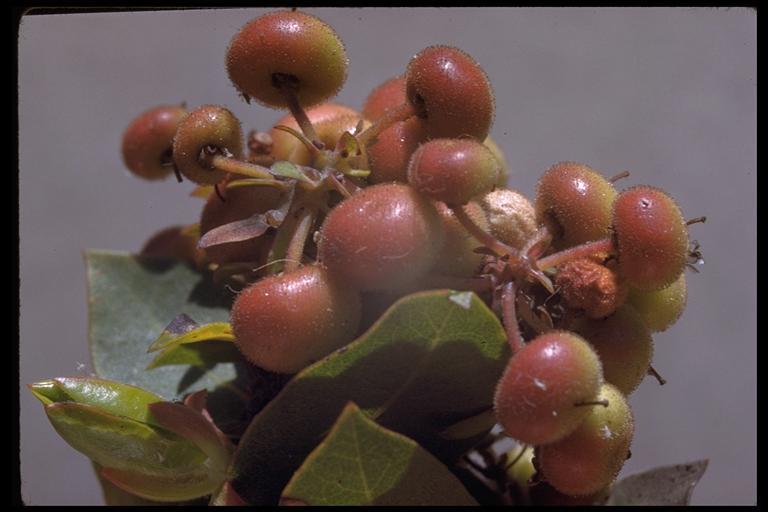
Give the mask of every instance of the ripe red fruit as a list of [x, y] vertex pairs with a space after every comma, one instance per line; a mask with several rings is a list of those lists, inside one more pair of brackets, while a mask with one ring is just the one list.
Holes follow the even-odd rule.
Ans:
[[223, 155], [228, 155], [241, 160], [243, 153], [243, 138], [240, 122], [230, 110], [217, 105], [204, 105], [194, 110], [180, 122], [173, 143], [173, 160], [180, 172], [191, 181], [200, 184], [215, 184], [221, 182], [228, 174], [217, 169], [205, 162], [203, 156], [207, 149]]
[[423, 118], [430, 136], [434, 138], [452, 138], [464, 136], [470, 136], [482, 141], [487, 137], [494, 119], [494, 97], [490, 83], [484, 71], [473, 58], [461, 50], [453, 47], [439, 45], [426, 48], [413, 57], [408, 65], [406, 73], [406, 95], [408, 100], [415, 108], [419, 117]]
[[[278, 206], [282, 195], [281, 191], [273, 187], [261, 186], [249, 186], [232, 188], [221, 187], [220, 191], [225, 200], [223, 202], [217, 193], [212, 193], [208, 198], [201, 214], [200, 223], [200, 233], [203, 235], [215, 228], [232, 222], [245, 219], [257, 213], [263, 213]], [[265, 234], [258, 237], [246, 240], [215, 245], [205, 248], [206, 255], [211, 262], [221, 264], [237, 262], [263, 262], [271, 244], [272, 234]]]
[[428, 272], [435, 262], [444, 240], [441, 220], [433, 204], [407, 185], [396, 183], [369, 186], [339, 204], [328, 214], [321, 228], [318, 244], [318, 259], [334, 278], [348, 286], [363, 290], [395, 290], [405, 287]]
[[427, 140], [426, 133], [421, 118], [411, 118], [407, 120], [395, 123], [381, 132], [374, 143], [367, 147], [368, 160], [371, 173], [368, 180], [372, 183], [383, 183], [393, 181], [407, 183], [408, 179], [407, 175], [408, 165], [411, 157], [421, 143]]
[[548, 228], [553, 237], [553, 247], [564, 248], [608, 237], [611, 224], [612, 207], [616, 194], [613, 185], [595, 170], [585, 165], [572, 162], [562, 162], [553, 166], [543, 174], [538, 183], [535, 202], [537, 219]]
[[[327, 123], [332, 120], [343, 117], [350, 119], [349, 123], [354, 123], [347, 129], [351, 132], [362, 117], [360, 113], [349, 107], [340, 104], [330, 103], [323, 103], [307, 110], [306, 115], [317, 131], [318, 138], [329, 147], [333, 147], [341, 134], [339, 133], [333, 138], [327, 127]], [[302, 142], [290, 133], [272, 128], [269, 132], [273, 142], [272, 156], [276, 160], [287, 160], [299, 165], [311, 165], [312, 161], [311, 155]], [[275, 126], [286, 126], [301, 132], [300, 126], [292, 114], [287, 114], [275, 123]]]
[[162, 105], [146, 111], [132, 121], [124, 133], [122, 141], [122, 154], [125, 165], [133, 174], [148, 180], [159, 180], [165, 178], [173, 172], [172, 162], [171, 158], [173, 139], [180, 121], [187, 115], [186, 109], [179, 105]]
[[616, 199], [613, 210], [613, 226], [616, 237], [620, 273], [632, 287], [646, 291], [658, 290], [672, 284], [684, 272], [688, 251], [688, 235], [686, 223], [679, 208], [672, 198], [660, 189], [649, 186], [637, 186], [624, 190]]
[[360, 317], [361, 305], [358, 293], [331, 280], [324, 269], [316, 265], [308, 265], [291, 272], [265, 278], [244, 289], [236, 298], [231, 313], [231, 322], [236, 345], [249, 361], [262, 368], [276, 373], [295, 373], [351, 341], [356, 332]]
[[381, 118], [388, 109], [399, 106], [406, 102], [406, 82], [404, 76], [398, 76], [388, 80], [376, 87], [369, 95], [366, 99], [362, 111], [363, 116], [369, 121], [374, 122]]
[[492, 190], [498, 180], [501, 169], [501, 165], [487, 146], [473, 139], [434, 139], [421, 145], [412, 155], [408, 168], [408, 181], [416, 190], [435, 200], [444, 202], [450, 206], [465, 204], [474, 198]]
[[634, 423], [632, 413], [628, 403], [620, 391], [610, 384], [603, 384], [598, 399], [608, 401], [608, 407], [594, 406], [588, 408], [588, 414], [573, 433], [556, 443], [540, 447], [537, 463], [545, 479], [555, 488], [562, 493], [575, 496], [588, 495], [598, 492], [613, 481], [627, 458], [634, 431]]
[[322, 20], [303, 12], [281, 11], [267, 14], [250, 21], [233, 37], [227, 52], [226, 65], [229, 78], [240, 92], [271, 108], [284, 108], [288, 106], [287, 98], [280, 85], [293, 88], [300, 105], [307, 108], [335, 95], [345, 82], [348, 62], [343, 44], [334, 30]]
[[605, 381], [617, 387], [624, 395], [628, 395], [635, 390], [647, 375], [653, 357], [653, 341], [650, 333], [641, 318], [631, 306], [624, 305], [608, 318], [602, 319], [581, 319], [571, 327], [586, 339], [597, 352], [602, 364]]
[[550, 331], [537, 337], [512, 356], [496, 388], [494, 406], [497, 419], [507, 435], [523, 443], [535, 445], [542, 445], [558, 441], [576, 429], [581, 421], [589, 414], [590, 406], [578, 406], [577, 404], [595, 400], [603, 380], [600, 360], [591, 346], [582, 338], [574, 333], [565, 331]]

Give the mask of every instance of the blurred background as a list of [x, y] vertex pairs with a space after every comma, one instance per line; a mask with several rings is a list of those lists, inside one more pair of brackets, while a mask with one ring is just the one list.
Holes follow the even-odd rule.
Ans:
[[[616, 185], [652, 184], [673, 194], [687, 218], [706, 215], [708, 223], [691, 226], [691, 238], [700, 241], [706, 263], [698, 275], [688, 274], [689, 304], [678, 324], [656, 337], [654, 365], [669, 382], [663, 388], [649, 377], [630, 398], [637, 422], [632, 454], [621, 475], [627, 475], [657, 466], [710, 458], [710, 466], [693, 495], [693, 504], [756, 504], [756, 11], [742, 8], [557, 8], [305, 9], [330, 23], [345, 42], [350, 60], [348, 81], [335, 101], [359, 108], [373, 87], [403, 71], [410, 57], [428, 45], [442, 43], [460, 47], [476, 58], [489, 76], [496, 93], [496, 117], [492, 135], [506, 155], [511, 171], [509, 185], [533, 197], [538, 176], [561, 159], [583, 162], [609, 176], [628, 169], [632, 175]], [[20, 254], [20, 409], [22, 497], [27, 505], [102, 505], [99, 485], [88, 460], [61, 440], [24, 384], [59, 376], [88, 375], [92, 370], [87, 347], [86, 285], [82, 251], [86, 248], [138, 251], [149, 236], [166, 226], [196, 222], [203, 202], [188, 195], [193, 185], [169, 179], [159, 183], [144, 182], [125, 171], [120, 156], [121, 132], [134, 117], [153, 105], [186, 101], [191, 108], [208, 103], [223, 104], [241, 118], [244, 130], [270, 127], [283, 113], [241, 101], [225, 74], [224, 55], [231, 36], [248, 20], [266, 11], [258, 9], [68, 14], [22, 17], [19, 34]]]

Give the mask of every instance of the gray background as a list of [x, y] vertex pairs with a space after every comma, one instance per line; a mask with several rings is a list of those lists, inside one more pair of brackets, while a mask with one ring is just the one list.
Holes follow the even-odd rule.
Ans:
[[[679, 8], [463, 9], [306, 9], [333, 25], [347, 45], [350, 61], [349, 78], [337, 101], [359, 108], [368, 92], [383, 80], [402, 72], [410, 57], [425, 46], [442, 42], [465, 49], [481, 63], [494, 85], [498, 107], [492, 135], [506, 153], [511, 169], [510, 185], [532, 196], [538, 176], [552, 164], [564, 159], [584, 162], [609, 175], [628, 169], [633, 174], [619, 185], [652, 184], [670, 191], [687, 217], [708, 215], [708, 223], [691, 227], [692, 237], [701, 241], [706, 261], [701, 275], [689, 275], [689, 305], [681, 320], [670, 331], [656, 336], [655, 365], [670, 381], [664, 388], [648, 378], [631, 397], [637, 423], [632, 456], [622, 474], [707, 457], [712, 461], [694, 496], [695, 504], [753, 504], [756, 500], [756, 115], [756, 15], [753, 10]], [[202, 203], [188, 196], [191, 184], [143, 182], [124, 171], [119, 152], [122, 131], [130, 120], [149, 106], [185, 100], [190, 107], [217, 102], [235, 111], [246, 128], [266, 128], [283, 114], [241, 102], [223, 70], [225, 50], [232, 35], [261, 9], [103, 14], [51, 15], [23, 18], [19, 36], [21, 303], [21, 383], [90, 372], [84, 268], [80, 252], [86, 247], [137, 251], [149, 235], [165, 226], [196, 221]], [[87, 460], [57, 436], [36, 400], [20, 387], [22, 496], [27, 504], [101, 504], [100, 490]]]

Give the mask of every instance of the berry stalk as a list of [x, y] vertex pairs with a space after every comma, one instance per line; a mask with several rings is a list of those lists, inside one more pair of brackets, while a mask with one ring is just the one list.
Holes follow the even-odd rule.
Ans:
[[604, 252], [615, 252], [615, 247], [612, 238], [606, 238], [599, 240], [590, 242], [558, 252], [550, 255], [544, 258], [539, 259], [536, 263], [539, 270], [544, 270], [561, 265], [566, 262]]

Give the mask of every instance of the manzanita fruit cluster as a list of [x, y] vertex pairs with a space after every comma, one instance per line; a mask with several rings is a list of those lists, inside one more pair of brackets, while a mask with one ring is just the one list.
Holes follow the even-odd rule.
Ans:
[[[272, 12], [249, 21], [232, 39], [225, 58], [227, 75], [243, 99], [288, 112], [268, 130], [244, 133], [239, 119], [223, 105], [158, 105], [137, 116], [124, 132], [122, 154], [126, 167], [138, 177], [156, 181], [171, 176], [198, 184], [192, 195], [204, 199], [199, 222], [159, 232], [133, 259], [90, 254], [92, 323], [99, 322], [100, 293], [131, 288], [131, 279], [160, 280], [158, 262], [171, 261], [223, 299], [227, 321], [208, 321], [181, 309], [147, 347], [154, 358], [145, 370], [141, 361], [123, 361], [137, 373], [165, 372], [178, 365], [203, 374], [217, 365], [236, 364], [238, 378], [222, 387], [236, 390], [237, 400], [221, 401], [220, 388], [190, 390], [189, 381], [159, 390], [142, 389], [140, 377], [121, 384], [107, 375], [55, 379], [30, 385], [59, 435], [93, 461], [108, 496], [118, 500], [235, 504], [591, 504], [616, 502], [617, 476], [629, 455], [636, 423], [627, 398], [649, 373], [664, 383], [652, 366], [653, 335], [672, 326], [686, 307], [686, 269], [700, 257], [687, 229], [696, 219], [687, 221], [670, 195], [654, 186], [616, 187], [623, 174], [608, 178], [584, 163], [558, 162], [541, 175], [533, 201], [510, 187], [504, 154], [489, 136], [494, 117], [494, 93], [486, 73], [472, 57], [458, 48], [438, 44], [418, 52], [402, 71], [373, 90], [360, 110], [330, 102], [346, 81], [348, 61], [343, 43], [330, 25], [311, 15], [296, 10]], [[687, 497], [704, 468], [688, 466]], [[111, 339], [96, 327], [92, 332], [94, 350]], [[517, 447], [503, 454], [495, 448], [505, 438], [515, 439]], [[172, 282], [161, 283], [158, 294], [174, 294]], [[148, 288], [142, 301], [161, 301]], [[118, 270], [132, 277], [109, 281]]]

